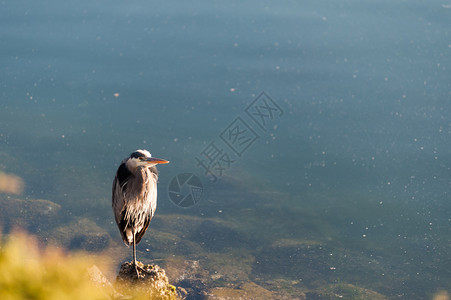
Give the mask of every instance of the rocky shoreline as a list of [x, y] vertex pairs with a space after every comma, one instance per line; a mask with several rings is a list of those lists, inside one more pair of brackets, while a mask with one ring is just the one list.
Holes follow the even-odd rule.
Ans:
[[[155, 293], [162, 299], [232, 299], [237, 298], [248, 299], [261, 298], [284, 299], [336, 299], [327, 295], [360, 295], [371, 294], [373, 299], [386, 299], [381, 295], [368, 289], [346, 283], [338, 284], [334, 276], [336, 266], [330, 261], [328, 248], [315, 241], [302, 241], [282, 239], [264, 247], [250, 237], [236, 229], [234, 225], [225, 220], [206, 219], [187, 215], [159, 215], [153, 220], [152, 229], [143, 244], [146, 249], [139, 248], [141, 257], [147, 257], [151, 253], [150, 261], [159, 257], [163, 269], [156, 265], [142, 265], [149, 273], [137, 280], [135, 272], [131, 272], [130, 263], [123, 263], [119, 271], [115, 284], [111, 284], [97, 267], [97, 283], [101, 282], [112, 287], [111, 299], [120, 299], [120, 290], [124, 283], [138, 284], [145, 287], [142, 293]], [[47, 200], [20, 199], [0, 196], [0, 217], [3, 221], [6, 230], [18, 227], [25, 228], [30, 232], [44, 238], [47, 244], [73, 250], [80, 250], [103, 255], [117, 255], [107, 252], [116, 249], [122, 252], [128, 249], [119, 243], [113, 241], [109, 233], [90, 219], [80, 218], [65, 223], [60, 219], [61, 209], [60, 205]], [[298, 280], [289, 279], [290, 275], [298, 269]], [[274, 260], [274, 252], [280, 261]], [[287, 269], [287, 261], [293, 270]]]
[[140, 267], [140, 276], [138, 277], [132, 262], [126, 262], [122, 264], [115, 281], [113, 285], [97, 266], [93, 266], [88, 270], [89, 276], [96, 286], [103, 289], [110, 300], [123, 299], [160, 299], [164, 300], [181, 299], [183, 296], [176, 291], [176, 287], [170, 284], [164, 270], [157, 265], [145, 265], [140, 262], [137, 263]]
[[[407, 264], [399, 265], [398, 258], [368, 250], [363, 252], [361, 246], [378, 250], [377, 245], [363, 244], [353, 248], [338, 238], [340, 234], [328, 225], [303, 211], [284, 211], [273, 201], [287, 196], [280, 193], [254, 193], [240, 183], [230, 183], [234, 187], [218, 184], [211, 199], [222, 199], [222, 202], [206, 202], [195, 211], [186, 211], [182, 214], [160, 212], [154, 218], [147, 234], [138, 246], [138, 257], [150, 265], [145, 266], [153, 273], [164, 273], [163, 280], [168, 287], [175, 286], [176, 297], [184, 299], [330, 299], [388, 299], [401, 294], [407, 298], [417, 296], [411, 285], [405, 285], [409, 280], [409, 274], [415, 273], [415, 266]], [[82, 217], [72, 216], [63, 204], [41, 199], [28, 199], [0, 194], [0, 218], [4, 232], [10, 232], [13, 228], [20, 227], [37, 236], [44, 245], [49, 245], [72, 251], [83, 251], [88, 254], [107, 257], [114, 270], [129, 258], [129, 249], [123, 245], [113, 225], [104, 210], [99, 210], [103, 216], [94, 218], [87, 214]], [[311, 197], [328, 205], [335, 200], [316, 194]], [[264, 218], [269, 215], [276, 220], [285, 219], [283, 226]], [[423, 294], [433, 295], [434, 291], [428, 291]], [[286, 226], [293, 229], [289, 233]], [[109, 272], [107, 277], [113, 278]]]

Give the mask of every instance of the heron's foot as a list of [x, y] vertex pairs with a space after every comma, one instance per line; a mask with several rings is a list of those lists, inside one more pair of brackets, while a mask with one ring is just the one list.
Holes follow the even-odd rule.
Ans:
[[134, 262], [133, 264], [136, 272], [137, 278], [143, 278], [147, 276], [145, 275], [149, 275], [152, 274], [151, 270], [149, 270], [149, 268], [145, 266], [140, 262]]
[[140, 268], [135, 262], [134, 266], [137, 277], [138, 278], [140, 278], [139, 268]]

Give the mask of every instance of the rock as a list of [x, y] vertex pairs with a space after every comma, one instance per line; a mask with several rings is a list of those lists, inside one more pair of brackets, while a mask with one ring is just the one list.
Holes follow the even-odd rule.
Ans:
[[[404, 272], [394, 272], [388, 264], [382, 258], [371, 255], [364, 255], [358, 251], [338, 247], [332, 242], [321, 243], [311, 240], [279, 239], [261, 249], [256, 256], [256, 261], [253, 268], [251, 278], [259, 284], [271, 290], [281, 292], [296, 293], [298, 289], [305, 291], [306, 299], [385, 299], [381, 294], [390, 294], [390, 286], [395, 282], [401, 283], [405, 276]], [[382, 274], [377, 281], [368, 281], [369, 276], [374, 276], [374, 274]], [[286, 279], [285, 283], [281, 281], [275, 282], [277, 278]], [[336, 297], [332, 295], [343, 295], [343, 297]], [[290, 280], [294, 283], [289, 287]]]
[[177, 299], [177, 295], [176, 288], [170, 284], [164, 270], [157, 265], [145, 265], [138, 261], [138, 267], [139, 277], [132, 262], [126, 262], [121, 265], [120, 271], [117, 276], [115, 285], [118, 290], [125, 295], [133, 297], [138, 295], [142, 298], [148, 296], [154, 299]]
[[305, 299], [305, 297], [294, 298], [287, 296], [289, 295], [283, 296], [276, 293], [268, 290], [258, 285], [253, 282], [246, 282], [234, 288], [224, 287], [219, 287], [211, 289], [208, 293], [209, 299], [244, 299], [242, 300], [249, 299]]
[[[315, 299], [363, 299], [382, 300], [386, 300], [386, 297], [374, 291], [370, 290], [350, 284], [333, 284], [320, 289], [314, 294], [318, 297]], [[313, 299], [315, 298], [309, 297]]]
[[53, 227], [58, 220], [58, 216], [61, 206], [48, 200], [38, 199], [23, 200], [21, 199], [6, 197], [0, 197], [0, 219], [1, 225], [7, 230], [17, 227], [24, 229], [32, 233], [40, 233], [41, 231], [45, 231]]
[[107, 248], [112, 239], [109, 234], [94, 222], [86, 218], [82, 218], [67, 225], [58, 228], [50, 235], [50, 242], [52, 243], [61, 245], [72, 250], [79, 249], [90, 251], [101, 251]]
[[300, 299], [305, 300], [303, 299], [312, 300], [306, 296], [308, 289], [299, 285], [300, 281], [298, 280], [292, 280], [281, 278], [274, 278], [267, 281], [262, 281], [258, 283], [262, 287], [281, 296], [276, 297], [283, 299], [288, 297], [290, 299]]
[[177, 287], [176, 289], [178, 296], [182, 299], [186, 299], [188, 296], [188, 291], [182, 287]]
[[111, 283], [96, 265], [94, 265], [88, 269], [88, 275], [90, 279], [94, 284], [97, 287], [104, 291], [106, 295], [109, 299], [127, 299], [124, 296], [116, 291]]
[[201, 264], [209, 271], [211, 279], [215, 285], [222, 285], [225, 283], [239, 284], [243, 282], [249, 281], [249, 276], [252, 272], [252, 268], [255, 261], [254, 257], [249, 250], [243, 248], [239, 249], [233, 249], [232, 251], [223, 253], [205, 253], [205, 259], [201, 259]]
[[181, 258], [172, 257], [165, 260], [165, 268], [170, 276], [170, 280], [182, 291], [180, 295], [187, 299], [203, 299], [207, 296], [206, 293], [207, 289], [211, 286], [211, 278], [208, 272], [201, 267], [198, 260], [185, 260]]

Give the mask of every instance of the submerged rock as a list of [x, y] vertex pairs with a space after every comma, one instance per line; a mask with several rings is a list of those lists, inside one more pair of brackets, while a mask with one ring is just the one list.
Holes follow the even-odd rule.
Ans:
[[[381, 293], [385, 293], [391, 282], [398, 280], [391, 275], [387, 267], [383, 265], [382, 259], [370, 256], [365, 256], [358, 252], [338, 247], [331, 243], [322, 243], [312, 240], [279, 239], [261, 249], [256, 256], [256, 261], [253, 267], [251, 278], [268, 290], [294, 294], [300, 291], [305, 292], [306, 299], [385, 299]], [[365, 279], [374, 274], [383, 274], [378, 281], [369, 282]], [[405, 274], [397, 273], [400, 277]], [[362, 273], [368, 275], [362, 277]]]
[[72, 250], [79, 249], [90, 251], [101, 251], [108, 247], [108, 246], [111, 241], [111, 236], [94, 222], [85, 218], [83, 218], [56, 229], [51, 235], [50, 242], [56, 244], [61, 245]]
[[170, 276], [170, 280], [178, 287], [179, 293], [181, 290], [183, 298], [190, 299], [203, 299], [207, 297], [207, 290], [211, 285], [212, 279], [208, 271], [201, 267], [198, 260], [185, 260], [181, 258], [172, 257], [165, 260], [165, 268]]
[[304, 295], [297, 298], [294, 298], [290, 296], [284, 296], [268, 290], [258, 285], [253, 282], [245, 282], [238, 286], [233, 288], [227, 287], [218, 287], [211, 289], [208, 293], [209, 299], [258, 299], [305, 299]]
[[388, 298], [374, 291], [360, 287], [350, 284], [334, 284], [320, 289], [316, 292], [307, 294], [307, 299], [311, 298], [312, 299], [361, 299], [384, 300]]
[[200, 225], [193, 233], [190, 239], [198, 243], [203, 246], [206, 250], [216, 252], [222, 252], [232, 248], [239, 248], [249, 246], [248, 239], [239, 232], [220, 222], [216, 222], [211, 220], [204, 220]]
[[132, 262], [126, 262], [121, 265], [120, 271], [117, 276], [115, 285], [118, 290], [125, 295], [128, 295], [133, 297], [138, 295], [142, 298], [159, 299], [177, 299], [177, 295], [176, 288], [170, 284], [166, 275], [165, 270], [156, 265], [145, 265], [138, 261], [138, 267], [139, 277], [136, 272], [135, 267]]
[[38, 233], [47, 230], [56, 224], [61, 207], [61, 206], [48, 200], [40, 199], [36, 199], [24, 200], [15, 198], [5, 197], [0, 197], [0, 221], [2, 226], [7, 230], [17, 227], [21, 228], [33, 233]]
[[255, 262], [255, 258], [249, 250], [242, 248], [240, 249], [235, 249], [229, 252], [223, 253], [206, 253], [205, 258], [201, 260], [201, 264], [208, 270], [214, 285], [234, 284], [238, 284], [249, 281], [249, 277], [252, 272], [252, 267]]

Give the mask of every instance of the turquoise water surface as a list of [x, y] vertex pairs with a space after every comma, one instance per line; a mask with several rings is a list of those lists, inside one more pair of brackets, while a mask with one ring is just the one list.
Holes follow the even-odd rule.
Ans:
[[[368, 294], [370, 299], [431, 299], [436, 292], [451, 291], [451, 169], [451, 4], [445, 1], [196, 1], [192, 2], [120, 1], [0, 1], [0, 171], [20, 176], [26, 184], [20, 199], [46, 199], [62, 206], [54, 228], [82, 220], [93, 222], [111, 238], [107, 248], [118, 249], [117, 265], [131, 256], [122, 243], [111, 213], [111, 186], [118, 163], [136, 149], [148, 149], [155, 156], [172, 161], [160, 167], [158, 212], [138, 250], [139, 259], [164, 263], [169, 276], [178, 259], [196, 263], [197, 274], [171, 275], [173, 283], [187, 288], [193, 300], [216, 288], [245, 289], [242, 284], [253, 283], [260, 288], [246, 290], [256, 297], [332, 297]], [[51, 227], [35, 232], [45, 238], [53, 235]]]

